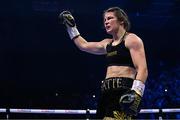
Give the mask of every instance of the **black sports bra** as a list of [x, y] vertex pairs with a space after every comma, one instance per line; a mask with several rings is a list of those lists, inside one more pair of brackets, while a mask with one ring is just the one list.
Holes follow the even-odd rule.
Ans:
[[106, 48], [107, 54], [106, 53], [107, 62], [107, 66], [113, 66], [111, 65], [120, 66], [129, 66], [135, 68], [133, 63], [132, 60], [129, 49], [125, 47], [125, 43], [124, 38], [127, 34], [126, 32], [122, 38], [122, 43], [121, 41], [118, 45], [114, 46], [112, 44], [113, 40], [111, 43], [107, 44]]

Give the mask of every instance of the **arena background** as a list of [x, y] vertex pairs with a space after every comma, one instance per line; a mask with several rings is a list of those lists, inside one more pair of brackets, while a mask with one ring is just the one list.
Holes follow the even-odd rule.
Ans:
[[[180, 102], [180, 42], [179, 38], [180, 32], [180, 0], [96, 0], [92, 1], [72, 0], [7, 0], [0, 3], [0, 108], [32, 108], [55, 109], [96, 109], [97, 101], [99, 93], [100, 83], [105, 77], [105, 61], [104, 56], [97, 56], [82, 52], [78, 50], [69, 37], [63, 25], [59, 23], [58, 18], [59, 13], [64, 10], [70, 10], [73, 14], [76, 20], [77, 26], [82, 36], [91, 41], [99, 41], [108, 36], [105, 32], [103, 25], [102, 12], [107, 8], [111, 6], [118, 6], [124, 9], [127, 13], [131, 22], [131, 28], [130, 32], [133, 32], [140, 36], [144, 42], [147, 58], [149, 74], [143, 99], [143, 108], [147, 109], [158, 108], [180, 108]], [[180, 118], [180, 113], [166, 114], [164, 118]], [[156, 118], [154, 114], [146, 118]], [[13, 115], [14, 119], [18, 116]]]

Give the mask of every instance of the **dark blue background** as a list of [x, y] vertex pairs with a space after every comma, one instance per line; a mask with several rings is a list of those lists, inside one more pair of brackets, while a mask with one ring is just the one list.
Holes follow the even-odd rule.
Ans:
[[[149, 72], [149, 76], [146, 85], [146, 89], [144, 97], [143, 108], [169, 108], [180, 107], [180, 90], [179, 86], [180, 74], [180, 42], [179, 38], [180, 32], [180, 0], [96, 0], [94, 1], [68, 0], [7, 0], [1, 1], [0, 8], [0, 97], [0, 107], [10, 108], [14, 107], [25, 108], [71, 108], [77, 109], [90, 108], [95, 109], [97, 104], [97, 100], [99, 92], [100, 82], [104, 79], [106, 70], [104, 56], [97, 56], [82, 52], [76, 48], [72, 40], [70, 40], [64, 26], [58, 22], [58, 17], [59, 13], [64, 10], [70, 10], [76, 19], [77, 26], [82, 36], [89, 41], [99, 41], [108, 36], [103, 27], [103, 23], [102, 14], [105, 9], [112, 6], [118, 6], [125, 10], [129, 16], [132, 27], [130, 31], [135, 33], [142, 38], [144, 42], [147, 58]], [[96, 98], [91, 97], [95, 94]]]

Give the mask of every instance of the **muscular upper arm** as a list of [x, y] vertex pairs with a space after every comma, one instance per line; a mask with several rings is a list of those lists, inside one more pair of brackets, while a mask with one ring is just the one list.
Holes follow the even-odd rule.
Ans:
[[106, 54], [106, 46], [110, 41], [110, 39], [105, 39], [99, 42], [88, 42], [83, 38], [80, 36], [74, 40], [75, 44], [79, 47], [80, 50], [90, 53], [98, 55]]
[[129, 48], [132, 59], [133, 62], [135, 67], [138, 70], [136, 71], [140, 73], [139, 74], [137, 73], [139, 77], [138, 79], [143, 79], [141, 80], [145, 81], [147, 76], [143, 73], [146, 73], [147, 71], [147, 66], [145, 53], [144, 46], [142, 41], [139, 37], [134, 34], [132, 34], [128, 35], [128, 36], [125, 44], [127, 48]]

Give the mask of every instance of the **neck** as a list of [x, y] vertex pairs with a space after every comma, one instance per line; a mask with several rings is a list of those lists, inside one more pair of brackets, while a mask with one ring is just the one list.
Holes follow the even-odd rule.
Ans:
[[126, 32], [126, 30], [124, 29], [119, 30], [113, 37], [114, 42], [115, 41], [119, 41], [120, 39], [120, 42], [122, 38]]

